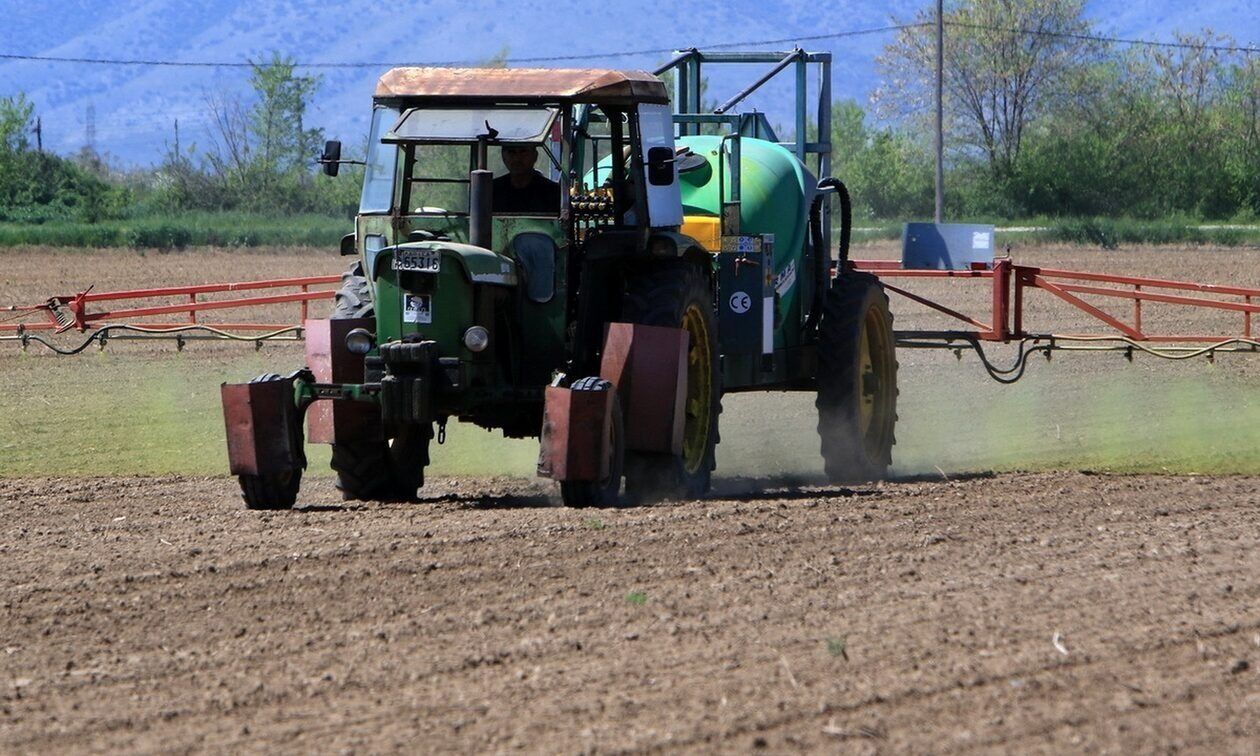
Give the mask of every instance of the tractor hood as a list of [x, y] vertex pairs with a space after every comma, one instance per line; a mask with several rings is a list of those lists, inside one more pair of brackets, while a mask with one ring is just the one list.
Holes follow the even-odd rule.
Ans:
[[[404, 257], [408, 251], [420, 252], [425, 251], [438, 253], [441, 266], [458, 265], [468, 280], [473, 283], [507, 286], [516, 286], [518, 282], [516, 263], [512, 259], [483, 248], [467, 244], [448, 241], [419, 241], [400, 244], [381, 250], [374, 266], [377, 276], [382, 272], [382, 264], [393, 266], [393, 257]], [[391, 258], [386, 264], [385, 256]]]

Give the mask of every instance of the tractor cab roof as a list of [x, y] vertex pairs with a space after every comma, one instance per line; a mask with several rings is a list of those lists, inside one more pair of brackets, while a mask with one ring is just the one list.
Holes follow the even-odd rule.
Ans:
[[406, 99], [421, 98], [451, 102], [569, 102], [626, 105], [641, 102], [668, 103], [668, 93], [660, 79], [644, 71], [624, 71], [593, 69], [528, 69], [482, 68], [404, 67], [390, 70], [379, 79], [375, 93], [377, 99]]

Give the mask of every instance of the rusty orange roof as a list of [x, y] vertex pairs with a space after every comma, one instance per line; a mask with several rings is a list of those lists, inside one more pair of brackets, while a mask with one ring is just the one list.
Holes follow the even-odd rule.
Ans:
[[483, 68], [402, 67], [390, 70], [379, 79], [375, 93], [376, 97], [414, 97], [512, 99], [574, 99], [593, 102], [631, 99], [667, 102], [668, 98], [664, 85], [658, 78], [644, 71], [624, 71], [593, 69], [529, 69]]

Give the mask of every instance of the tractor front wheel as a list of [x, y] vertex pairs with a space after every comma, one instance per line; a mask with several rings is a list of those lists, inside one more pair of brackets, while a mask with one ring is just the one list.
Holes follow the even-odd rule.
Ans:
[[876, 277], [862, 273], [846, 272], [835, 280], [826, 295], [819, 327], [817, 392], [818, 428], [826, 473], [833, 483], [881, 479], [891, 463], [891, 449], [895, 442], [896, 405], [898, 392], [894, 337], [887, 295]]
[[[591, 506], [602, 507], [618, 505], [625, 460], [623, 419], [620, 401], [613, 399], [606, 447], [608, 476], [601, 481], [562, 481], [560, 485], [562, 500], [566, 506], [578, 508]], [[609, 381], [594, 377], [587, 377], [574, 382], [569, 389], [573, 391], [614, 391], [613, 385]]]
[[242, 497], [247, 508], [253, 510], [290, 510], [295, 504], [302, 476], [301, 468], [270, 475], [239, 475], [238, 479], [242, 492]]
[[[293, 469], [264, 475], [254, 475], [246, 474], [238, 475], [238, 480], [246, 508], [253, 510], [290, 510], [295, 504], [302, 477], [302, 467]], [[301, 425], [299, 421], [296, 428], [290, 428], [294, 448], [301, 450], [303, 442]], [[249, 382], [254, 383], [283, 380], [279, 374], [269, 373], [258, 376]]]

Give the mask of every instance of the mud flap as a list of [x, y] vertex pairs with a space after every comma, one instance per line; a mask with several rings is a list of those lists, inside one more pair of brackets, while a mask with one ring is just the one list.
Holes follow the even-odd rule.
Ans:
[[612, 417], [613, 402], [618, 401], [616, 391], [578, 391], [551, 385], [545, 391], [543, 420], [537, 474], [560, 482], [573, 481], [596, 482], [605, 479], [609, 473], [608, 432]]
[[[345, 335], [355, 328], [364, 328], [373, 332], [376, 327], [374, 318], [332, 320], [324, 319], [309, 319], [305, 321], [306, 339], [306, 363], [318, 383], [362, 383], [364, 379], [364, 357], [349, 352], [345, 346]], [[374, 405], [347, 400], [321, 400], [311, 405], [307, 413], [308, 440], [313, 443], [328, 444], [383, 440], [383, 431], [379, 409]]]
[[682, 453], [688, 373], [687, 363], [689, 336], [684, 329], [624, 323], [610, 323], [607, 329], [601, 363], [600, 377], [613, 383], [621, 397], [627, 450], [678, 455]]
[[230, 470], [235, 475], [268, 476], [304, 468], [306, 463], [301, 440], [300, 415], [294, 399], [294, 381], [290, 378], [242, 384], [222, 384], [221, 388]]

